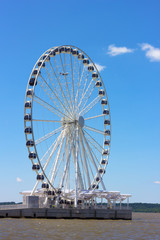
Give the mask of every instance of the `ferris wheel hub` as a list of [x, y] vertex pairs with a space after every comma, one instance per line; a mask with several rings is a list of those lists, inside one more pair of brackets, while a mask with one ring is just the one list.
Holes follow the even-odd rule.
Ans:
[[81, 115], [77, 120], [77, 118], [73, 120], [67, 119], [64, 117], [61, 119], [61, 125], [64, 127], [68, 125], [68, 126], [71, 125], [69, 126], [73, 125], [77, 126], [78, 124], [82, 129], [84, 126], [84, 119]]
[[84, 118], [81, 116], [80, 115], [78, 122], [81, 128], [84, 126]]

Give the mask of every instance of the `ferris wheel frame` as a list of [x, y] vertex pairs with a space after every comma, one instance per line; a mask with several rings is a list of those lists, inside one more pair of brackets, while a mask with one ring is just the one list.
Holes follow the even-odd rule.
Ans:
[[[39, 169], [34, 169], [38, 177], [39, 175], [43, 176], [45, 176], [41, 179], [37, 179], [37, 182], [32, 192], [32, 194], [33, 194], [38, 185], [39, 181], [40, 180], [44, 185], [44, 178], [47, 180], [48, 188], [53, 190], [57, 195], [61, 193], [61, 189], [56, 189], [56, 188], [50, 181], [44, 169], [41, 164], [37, 150], [35, 143], [34, 131], [32, 113], [33, 115], [33, 100], [37, 79], [40, 73], [43, 66], [43, 65], [49, 57], [52, 51], [54, 51], [57, 49], [68, 48], [72, 49], [76, 49], [88, 59], [98, 75], [98, 79], [99, 78], [103, 88], [105, 94], [102, 96], [105, 96], [106, 103], [108, 112], [107, 113], [108, 117], [109, 129], [108, 131], [109, 135], [109, 143], [107, 149], [107, 159], [106, 163], [104, 167], [104, 172], [98, 175], [100, 175], [100, 181], [104, 190], [105, 190], [105, 185], [103, 184], [103, 180], [102, 178], [105, 172], [106, 167], [107, 167], [110, 149], [111, 139], [111, 121], [109, 104], [107, 95], [103, 81], [99, 72], [96, 66], [88, 55], [78, 47], [71, 45], [61, 45], [63, 46], [53, 47], [44, 52], [40, 57], [34, 66], [31, 72], [28, 83], [26, 93], [25, 99], [24, 116], [24, 124], [25, 130], [28, 126], [27, 125], [27, 121], [28, 121], [32, 124], [30, 124], [31, 129], [31, 133], [25, 133], [26, 141], [32, 141], [32, 142], [34, 149], [35, 155], [39, 165]], [[33, 85], [32, 92], [33, 95], [30, 98], [31, 102], [30, 100], [31, 107], [29, 108], [30, 110], [30, 115], [28, 112], [26, 105], [28, 101], [28, 97], [27, 93], [31, 86], [30, 81], [33, 76], [34, 76], [35, 80]], [[30, 158], [33, 166], [35, 162], [35, 159], [33, 155], [33, 158]], [[30, 150], [30, 146], [27, 146], [30, 157], [32, 153]], [[29, 119], [29, 114], [31, 119], [26, 121], [25, 117], [28, 113], [28, 117]], [[107, 109], [105, 109], [103, 104], [101, 104], [102, 106], [103, 113]], [[104, 123], [104, 125], [104, 140], [105, 138], [105, 134], [106, 128]], [[32, 136], [30, 140], [29, 140], [27, 136], [31, 134]], [[78, 141], [78, 135], [76, 132], [76, 141]], [[105, 143], [103, 143], [103, 149], [105, 149]], [[93, 185], [94, 179], [91, 181], [91, 185]], [[103, 117], [105, 123], [105, 114], [103, 114], [104, 116]], [[39, 170], [41, 170], [41, 174], [39, 174]], [[95, 187], [91, 189], [96, 189], [97, 185]], [[39, 62], [41, 62], [41, 64], [39, 67]], [[87, 142], [85, 142], [87, 148]], [[102, 158], [100, 161], [101, 162]]]

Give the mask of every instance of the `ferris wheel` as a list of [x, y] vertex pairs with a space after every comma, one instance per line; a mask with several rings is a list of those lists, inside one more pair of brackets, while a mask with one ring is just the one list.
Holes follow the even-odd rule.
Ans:
[[26, 144], [32, 164], [32, 168], [36, 174], [36, 183], [32, 193], [33, 195], [39, 183], [47, 195], [54, 195], [74, 189], [76, 193], [75, 201], [78, 201], [78, 191], [83, 190], [94, 190], [100, 187], [105, 191], [105, 186], [103, 182], [103, 176], [105, 173], [109, 155], [110, 147], [111, 134], [110, 111], [105, 87], [97, 68], [91, 59], [83, 51], [76, 47], [68, 45], [51, 48], [42, 54], [36, 63], [30, 75], [26, 91], [24, 113], [24, 121]]

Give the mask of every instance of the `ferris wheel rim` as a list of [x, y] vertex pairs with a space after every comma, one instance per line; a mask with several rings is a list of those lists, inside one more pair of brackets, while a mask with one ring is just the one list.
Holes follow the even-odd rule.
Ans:
[[[103, 86], [103, 88], [105, 92], [105, 97], [107, 100], [107, 104], [109, 112], [109, 119], [111, 119], [110, 115], [110, 111], [108, 99], [105, 87], [103, 81], [99, 72], [96, 66], [89, 56], [82, 50], [79, 48], [75, 46], [71, 45], [60, 45], [62, 46], [54, 47], [53, 47], [44, 52], [40, 57], [33, 68], [30, 76], [29, 79], [31, 78], [33, 74], [32, 74], [38, 63], [47, 52], [47, 56], [49, 56], [51, 54], [48, 52], [57, 48], [65, 47], [69, 47], [78, 49], [81, 53], [85, 54], [85, 55], [90, 61], [96, 70]], [[47, 181], [52, 189], [55, 190], [56, 190], [52, 183], [51, 184], [46, 174], [41, 165], [37, 151], [37, 149], [35, 145], [34, 144], [34, 148], [37, 155], [37, 159], [42, 171], [42, 172], [47, 180]], [[32, 133], [32, 138], [34, 143], [35, 143], [34, 134], [34, 130]], [[33, 120], [31, 120], [31, 127], [33, 130]], [[43, 66], [39, 67], [38, 73], [39, 73], [42, 67]], [[32, 104], [31, 111], [31, 118], [32, 116], [32, 112], [33, 106]], [[31, 105], [33, 102], [33, 96], [31, 99]], [[38, 76], [38, 74], [37, 73], [35, 80], [37, 80]], [[29, 89], [29, 80], [28, 82], [27, 89]], [[35, 83], [33, 87], [33, 93], [35, 88]], [[27, 96], [26, 94], [25, 101], [26, 103]], [[24, 120], [24, 124], [26, 128], [26, 123]], [[26, 133], [26, 142], [28, 138]], [[110, 126], [110, 133], [111, 131], [111, 124]], [[110, 141], [111, 139], [111, 132], [110, 134]], [[45, 59], [41, 61], [45, 62]], [[28, 151], [30, 152], [30, 150], [28, 147]], [[24, 115], [25, 113], [25, 108], [24, 110]], [[109, 146], [109, 150], [110, 152], [110, 148]], [[105, 115], [104, 118], [105, 120]], [[38, 174], [37, 171], [36, 173]], [[103, 174], [102, 175], [103, 177]]]

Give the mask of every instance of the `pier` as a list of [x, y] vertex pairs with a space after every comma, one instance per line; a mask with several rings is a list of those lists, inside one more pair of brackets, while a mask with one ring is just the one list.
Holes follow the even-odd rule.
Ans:
[[74, 209], [50, 208], [24, 208], [20, 209], [8, 209], [0, 210], [0, 218], [36, 218], [57, 219], [62, 219], [60, 218], [67, 219], [109, 219], [116, 220], [120, 219], [127, 220], [131, 220], [132, 218], [132, 210], [130, 209], [79, 209]]

